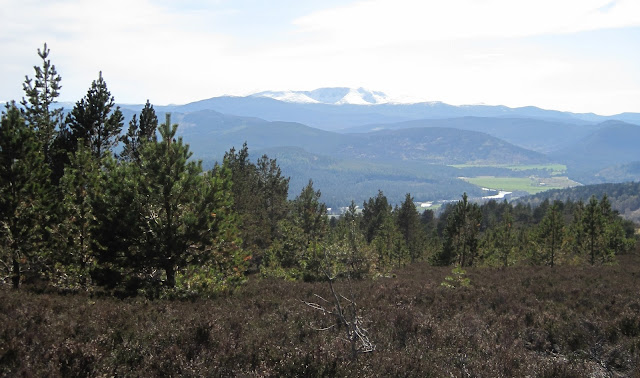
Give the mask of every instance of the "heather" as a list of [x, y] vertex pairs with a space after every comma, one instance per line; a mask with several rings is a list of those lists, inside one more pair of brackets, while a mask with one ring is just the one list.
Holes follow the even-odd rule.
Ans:
[[134, 298], [121, 300], [110, 297], [48, 293], [34, 287], [12, 290], [4, 286], [0, 291], [0, 371], [3, 376], [423, 376], [530, 376], [567, 377], [590, 376], [632, 376], [639, 373], [640, 351], [640, 257], [633, 254], [619, 257], [619, 263], [611, 266], [555, 266], [495, 268], [472, 267], [465, 269], [470, 286], [450, 289], [440, 284], [451, 273], [450, 268], [418, 263], [393, 271], [392, 275], [372, 280], [335, 281], [336, 292], [352, 293], [375, 350], [352, 359], [342, 328], [318, 331], [336, 320], [304, 305], [300, 300], [315, 300], [315, 294], [331, 298], [327, 282], [293, 282], [252, 276], [247, 283], [231, 295], [187, 301]]

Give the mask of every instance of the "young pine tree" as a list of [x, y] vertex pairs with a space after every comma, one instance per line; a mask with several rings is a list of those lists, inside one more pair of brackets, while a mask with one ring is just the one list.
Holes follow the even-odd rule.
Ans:
[[119, 140], [120, 132], [123, 126], [123, 121], [124, 117], [118, 106], [114, 108], [115, 100], [107, 88], [107, 85], [102, 76], [101, 71], [98, 79], [93, 81], [91, 86], [84, 98], [77, 102], [71, 112], [67, 117], [67, 121], [74, 141], [82, 139], [89, 148], [96, 159], [100, 159], [107, 154], [112, 152]]
[[413, 202], [413, 199], [409, 193], [407, 193], [404, 201], [401, 206], [397, 211], [396, 218], [397, 227], [402, 235], [406, 246], [408, 250], [411, 261], [413, 262], [422, 257], [422, 252], [424, 236], [421, 224], [420, 216]]
[[12, 102], [2, 114], [0, 129], [0, 258], [5, 274], [10, 277], [13, 287], [17, 289], [21, 283], [24, 271], [39, 273], [42, 267], [38, 265], [44, 260], [42, 248], [42, 238], [46, 215], [43, 204], [46, 194], [47, 182], [49, 173], [43, 157], [42, 150], [35, 132], [32, 128], [28, 127], [20, 111]]
[[54, 284], [65, 289], [77, 289], [88, 290], [92, 288], [91, 274], [96, 264], [96, 257], [101, 247], [97, 239], [97, 234], [100, 226], [95, 215], [95, 201], [103, 187], [100, 177], [99, 163], [93, 156], [90, 150], [81, 140], [76, 151], [70, 158], [70, 163], [60, 181], [60, 188], [63, 198], [61, 206], [62, 212], [62, 221], [57, 228], [57, 235], [59, 243], [54, 274]]
[[353, 200], [348, 209], [339, 219], [334, 227], [332, 227], [329, 242], [328, 255], [335, 259], [335, 264], [331, 274], [335, 276], [342, 275], [347, 275], [352, 278], [361, 278], [373, 272], [375, 265], [374, 255], [371, 248], [365, 240], [359, 226], [361, 219], [361, 215], [357, 213], [357, 208]]
[[258, 205], [261, 211], [261, 228], [263, 232], [261, 243], [263, 248], [270, 245], [276, 232], [277, 227], [277, 223], [287, 216], [288, 209], [287, 202], [289, 183], [290, 179], [283, 176], [282, 172], [275, 159], [270, 159], [264, 154], [257, 162], [256, 169], [259, 184], [258, 186], [261, 200]]
[[546, 213], [537, 227], [537, 240], [538, 244], [543, 251], [542, 254], [546, 263], [552, 267], [556, 264], [558, 252], [559, 252], [563, 242], [564, 228], [564, 219], [560, 208], [560, 204], [556, 201], [549, 207], [547, 207]]
[[[141, 151], [139, 207], [142, 211], [140, 225], [140, 248], [146, 259], [148, 266], [164, 270], [166, 277], [165, 283], [168, 288], [176, 287], [176, 277], [180, 270], [200, 262], [216, 250], [216, 241], [226, 240], [241, 243], [234, 231], [236, 224], [232, 222], [232, 197], [224, 197], [230, 193], [228, 166], [213, 177], [202, 174], [201, 162], [190, 161], [191, 153], [188, 146], [183, 143], [182, 138], [176, 138], [177, 125], [171, 125], [169, 113], [167, 120], [159, 129], [162, 140], [156, 142], [146, 143]], [[227, 248], [224, 253], [232, 254], [234, 262], [241, 249]], [[221, 223], [217, 219], [227, 219]]]
[[195, 292], [201, 295], [208, 295], [231, 289], [245, 280], [245, 272], [252, 257], [241, 248], [242, 242], [239, 232], [239, 218], [233, 210], [233, 197], [231, 175], [230, 169], [224, 165], [216, 166], [214, 170], [206, 172], [202, 175], [202, 184], [199, 189], [200, 195], [196, 196], [196, 209], [201, 209], [211, 213], [201, 213], [197, 218], [196, 227], [200, 233], [199, 239], [200, 243], [187, 258], [185, 268], [179, 271], [177, 277], [177, 285], [180, 289]]
[[50, 151], [56, 132], [56, 125], [62, 124], [62, 114], [63, 110], [61, 107], [55, 108], [56, 99], [59, 95], [61, 78], [56, 69], [49, 59], [50, 51], [45, 43], [42, 50], [38, 49], [38, 55], [42, 61], [42, 67], [34, 66], [35, 78], [33, 79], [26, 76], [23, 87], [26, 97], [21, 100], [23, 115], [28, 125], [35, 130], [38, 139], [43, 152], [45, 161], [49, 164], [51, 159]]
[[589, 202], [585, 207], [583, 214], [582, 223], [584, 229], [588, 251], [589, 261], [591, 265], [594, 265], [598, 256], [602, 253], [602, 237], [604, 233], [605, 222], [605, 218], [603, 215], [601, 206], [595, 196], [591, 196]]
[[327, 210], [325, 204], [320, 202], [321, 192], [314, 190], [312, 180], [309, 180], [307, 186], [302, 190], [300, 194], [293, 202], [293, 208], [294, 216], [298, 218], [300, 226], [307, 240], [307, 244], [321, 240], [325, 235], [328, 227], [327, 214]]
[[271, 246], [277, 236], [279, 223], [285, 219], [289, 210], [287, 198], [288, 192], [289, 178], [284, 177], [275, 159], [270, 159], [264, 154], [256, 163], [250, 162], [247, 144], [244, 143], [241, 150], [237, 151], [233, 148], [225, 154], [224, 161], [231, 171], [233, 183], [234, 209], [239, 215], [241, 219], [240, 229], [243, 241], [243, 248], [252, 250], [255, 265], [261, 265], [263, 252]]
[[484, 235], [482, 242], [485, 252], [483, 257], [491, 262], [496, 263], [503, 267], [507, 267], [513, 259], [517, 232], [514, 228], [514, 221], [511, 212], [511, 206], [509, 205], [504, 207], [501, 217], [501, 220], [498, 224], [488, 227]]
[[96, 231], [96, 237], [102, 248], [98, 251], [97, 260], [98, 265], [93, 275], [97, 284], [109, 289], [125, 287], [129, 291], [133, 292], [142, 286], [150, 276], [151, 268], [147, 266], [147, 260], [138, 247], [141, 236], [140, 217], [144, 210], [139, 200], [141, 181], [140, 167], [137, 163], [119, 161], [112, 157], [105, 157], [100, 172], [101, 191], [93, 203], [95, 214], [99, 227]]
[[376, 198], [369, 198], [369, 200], [363, 203], [362, 220], [360, 226], [368, 243], [371, 243], [375, 237], [377, 232], [381, 229], [383, 224], [388, 220], [386, 219], [392, 217], [392, 207], [388, 202], [387, 198], [382, 191], [378, 191]]
[[439, 264], [448, 265], [453, 262], [462, 267], [472, 265], [478, 249], [478, 237], [482, 216], [478, 205], [469, 203], [466, 193], [464, 193], [461, 201], [457, 202], [448, 218], [444, 234], [445, 238], [442, 252], [438, 259]]
[[140, 150], [145, 143], [157, 140], [156, 132], [158, 125], [158, 120], [154, 109], [148, 99], [140, 114], [139, 121], [136, 113], [130, 122], [127, 134], [121, 138], [124, 145], [120, 157], [124, 160], [130, 162], [132, 161], [138, 163], [140, 162]]

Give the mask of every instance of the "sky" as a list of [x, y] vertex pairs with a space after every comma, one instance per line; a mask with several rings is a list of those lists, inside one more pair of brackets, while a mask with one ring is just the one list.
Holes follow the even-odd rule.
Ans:
[[116, 102], [131, 104], [150, 102], [156, 105], [181, 104], [222, 95], [245, 95], [268, 90], [311, 90], [323, 87], [361, 87], [382, 92], [404, 101], [441, 101], [452, 105], [479, 104], [538, 107], [573, 112], [592, 112], [603, 115], [640, 111], [640, 0], [625, 0], [313, 0], [116, 0], [104, 1], [82, 0], [0, 0], [0, 101], [21, 100], [24, 76], [34, 77], [33, 65], [41, 65], [37, 53], [46, 41], [51, 60], [62, 77], [61, 102], [75, 102], [82, 98], [101, 71]]

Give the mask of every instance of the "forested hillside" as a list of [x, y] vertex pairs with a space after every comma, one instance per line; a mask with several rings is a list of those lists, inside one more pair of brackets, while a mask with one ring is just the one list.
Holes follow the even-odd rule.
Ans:
[[343, 131], [348, 132], [368, 132], [378, 130], [395, 130], [411, 128], [423, 128], [428, 127], [451, 128], [482, 132], [501, 139], [520, 147], [543, 153], [548, 153], [572, 145], [576, 140], [587, 136], [599, 128], [599, 125], [586, 122], [563, 120], [551, 120], [532, 118], [516, 118], [467, 116], [469, 117], [434, 119], [425, 119], [386, 124], [381, 123], [354, 127]]
[[254, 156], [260, 156], [264, 154], [276, 159], [283, 172], [290, 176], [289, 192], [292, 196], [300, 192], [307, 185], [309, 178], [313, 178], [314, 185], [321, 190], [323, 202], [329, 207], [335, 209], [348, 206], [351, 201], [360, 204], [376, 194], [378, 190], [383, 188], [391, 203], [398, 204], [402, 202], [407, 191], [411, 192], [416, 201], [445, 200], [451, 198], [451, 193], [462, 193], [467, 192], [470, 196], [479, 197], [485, 194], [480, 188], [457, 178], [465, 174], [465, 170], [437, 164], [428, 164], [416, 162], [404, 162], [400, 165], [396, 162], [375, 162], [362, 159], [353, 160], [349, 159], [331, 158], [321, 154], [313, 154], [299, 148], [287, 147], [278, 147], [250, 152], [252, 161]]
[[576, 142], [571, 146], [561, 149], [553, 154], [554, 158], [562, 159], [577, 169], [597, 171], [608, 166], [617, 165], [636, 161], [640, 161], [640, 153], [637, 147], [637, 141], [640, 140], [640, 126], [616, 121], [609, 121], [601, 125], [600, 129]]
[[592, 195], [599, 196], [607, 195], [613, 209], [619, 212], [622, 216], [635, 222], [640, 224], [640, 182], [613, 183], [583, 186], [560, 190], [551, 190], [530, 197], [524, 198], [518, 202], [530, 204], [535, 207], [545, 200], [552, 201], [571, 201], [576, 202], [578, 201], [587, 202]]

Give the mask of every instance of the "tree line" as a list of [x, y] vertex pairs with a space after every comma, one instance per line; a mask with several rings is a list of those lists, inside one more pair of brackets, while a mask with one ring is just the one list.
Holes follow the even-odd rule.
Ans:
[[211, 295], [233, 289], [251, 274], [294, 280], [319, 280], [342, 275], [358, 278], [389, 274], [393, 268], [417, 261], [427, 261], [437, 265], [485, 265], [607, 263], [634, 246], [634, 225], [621, 219], [612, 208], [606, 196], [583, 203], [547, 201], [535, 208], [493, 201], [483, 204], [470, 203], [465, 193], [460, 201], [447, 205], [438, 217], [431, 209], [419, 213], [409, 193], [400, 206], [392, 206], [382, 191], [358, 207], [354, 202], [340, 218], [328, 218], [327, 209], [311, 179], [296, 198], [288, 201], [289, 179], [284, 176], [276, 160], [264, 155], [254, 162], [249, 157], [248, 145], [227, 151], [222, 162], [205, 171], [176, 132], [178, 125], [172, 124], [169, 113], [161, 124], [149, 100], [124, 130], [124, 118], [101, 73], [67, 115], [55, 104], [61, 89], [61, 78], [49, 59], [50, 52], [46, 45], [38, 54], [43, 63], [34, 67], [35, 78], [26, 77], [23, 87], [25, 95], [20, 104], [8, 103], [3, 111], [0, 128], [0, 280], [17, 288], [24, 283], [41, 283], [61, 290], [106, 292], [116, 295]]
[[49, 59], [50, 52], [46, 45], [38, 53], [43, 65], [34, 67], [36, 76], [24, 81], [25, 96], [18, 107], [15, 102], [8, 103], [2, 114], [0, 133], [0, 165], [1, 257], [4, 281], [17, 288], [24, 282], [40, 281], [65, 290], [91, 290], [96, 287], [123, 292], [156, 291], [161, 287], [208, 291], [223, 290], [242, 281], [248, 256], [240, 246], [238, 219], [232, 209], [231, 173], [226, 163], [204, 172], [201, 162], [192, 160], [189, 146], [176, 136], [177, 125], [172, 124], [168, 114], [165, 123], [159, 124], [154, 108], [148, 101], [140, 113], [129, 122], [128, 131], [123, 134], [124, 118], [101, 73], [84, 96], [67, 115], [55, 104], [61, 88], [61, 78]]

